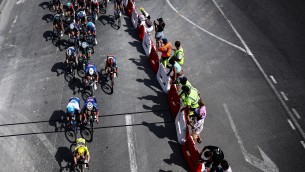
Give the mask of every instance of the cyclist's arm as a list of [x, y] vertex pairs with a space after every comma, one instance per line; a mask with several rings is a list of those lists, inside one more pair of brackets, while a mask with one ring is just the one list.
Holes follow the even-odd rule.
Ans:
[[90, 156], [90, 153], [88, 147], [86, 145], [85, 149], [88, 156]]

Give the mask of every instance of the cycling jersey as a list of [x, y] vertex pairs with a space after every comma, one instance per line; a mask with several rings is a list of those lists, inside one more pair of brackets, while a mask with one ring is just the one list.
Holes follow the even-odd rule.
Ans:
[[69, 4], [71, 5], [66, 7], [66, 11], [74, 12], [72, 11], [74, 11], [74, 7], [72, 3]]
[[78, 153], [78, 149], [84, 149], [85, 150], [83, 154], [80, 154], [80, 156], [83, 156], [88, 155], [89, 157], [90, 153], [88, 147], [86, 146], [80, 145], [82, 146], [77, 146], [74, 150], [75, 153]]
[[91, 67], [94, 71], [94, 74], [97, 75], [98, 75], [97, 69], [95, 65], [92, 63], [88, 64], [88, 66], [86, 68], [86, 74], [89, 75], [89, 70]]
[[81, 53], [82, 51], [82, 53], [87, 55], [87, 57], [89, 52], [90, 52], [89, 44], [86, 42], [85, 41], [86, 45], [86, 48], [84, 48], [82, 47], [82, 43], [85, 43], [83, 42], [81, 43], [80, 41], [80, 48], [79, 49]]
[[76, 55], [76, 51], [74, 47], [70, 47], [68, 48], [71, 52], [71, 56], [75, 56]]
[[53, 23], [60, 23], [62, 21], [62, 17], [61, 14], [55, 14], [53, 19]]
[[74, 97], [70, 99], [68, 104], [67, 107], [69, 106], [73, 106], [74, 108], [75, 109], [79, 111], [80, 109], [80, 102], [79, 98]]

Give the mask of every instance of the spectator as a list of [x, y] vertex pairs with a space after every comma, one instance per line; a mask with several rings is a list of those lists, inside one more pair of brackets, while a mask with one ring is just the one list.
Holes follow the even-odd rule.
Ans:
[[166, 38], [162, 38], [162, 41], [161, 46], [160, 48], [157, 43], [157, 47], [158, 51], [162, 53], [161, 56], [161, 62], [165, 68], [166, 66], [167, 68], [167, 64], [171, 54], [172, 45], [171, 44]]
[[165, 24], [162, 18], [163, 17], [160, 17], [156, 20], [158, 21], [158, 25], [154, 20], [154, 26], [155, 30], [156, 34], [155, 32], [156, 45], [158, 46], [159, 43], [162, 38], [164, 38], [164, 30]]
[[187, 122], [191, 125], [192, 131], [192, 137], [195, 142], [195, 140], [199, 143], [203, 142], [200, 136], [200, 132], [202, 131], [205, 118], [206, 118], [206, 108], [202, 99], [201, 101], [200, 99], [199, 103], [199, 107], [195, 109], [195, 112], [193, 116], [191, 117], [189, 117], [189, 115], [187, 120], [190, 122]]
[[200, 97], [196, 88], [193, 87], [191, 88], [187, 86], [183, 86], [182, 89], [184, 93], [185, 97], [183, 100], [183, 103], [184, 107], [180, 110], [181, 112], [185, 110], [188, 116], [190, 116], [194, 115], [194, 113], [195, 109], [199, 107], [199, 105], [198, 103], [200, 99]]
[[153, 24], [150, 19], [151, 19], [149, 13], [148, 14], [142, 6], [140, 9], [141, 13], [142, 11], [142, 15], [140, 15], [140, 18], [141, 22], [144, 21], [145, 21], [145, 25], [144, 25], [148, 34], [150, 35], [153, 30]]
[[175, 47], [177, 48], [173, 49], [174, 53], [173, 57], [171, 58], [173, 58], [182, 66], [184, 63], [184, 51], [181, 45], [180, 41], [176, 41], [175, 43]]
[[205, 165], [206, 167], [210, 167], [212, 163], [212, 167], [210, 168], [210, 172], [215, 172], [215, 171], [223, 160], [224, 160], [224, 155], [222, 151], [219, 147], [215, 146], [205, 146], [199, 154], [199, 158], [202, 159], [201, 157], [204, 152], [204, 157], [208, 159], [203, 161], [205, 162]]
[[170, 71], [169, 71], [167, 75], [168, 75], [168, 77], [173, 70], [173, 78], [171, 78], [175, 81], [179, 78], [183, 77], [183, 70], [179, 63], [174, 60], [176, 59], [172, 58], [169, 60], [169, 62], [171, 65]]

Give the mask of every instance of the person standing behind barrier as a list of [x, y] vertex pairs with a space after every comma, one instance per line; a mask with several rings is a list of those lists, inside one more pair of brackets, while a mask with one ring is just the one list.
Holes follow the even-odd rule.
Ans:
[[158, 21], [158, 25], [155, 21], [154, 19], [154, 25], [155, 31], [156, 33], [155, 32], [156, 46], [157, 44], [157, 47], [160, 42], [163, 37], [164, 39], [164, 32], [165, 24], [162, 18], [163, 17], [160, 17], [156, 20]]
[[[215, 171], [223, 160], [224, 160], [224, 156], [223, 152], [219, 147], [215, 146], [205, 146], [199, 154], [199, 159], [200, 159], [204, 161], [206, 167], [210, 167], [212, 163], [212, 167], [210, 168], [210, 172], [215, 172]], [[208, 159], [207, 160], [203, 160], [201, 157], [204, 152], [204, 157]]]
[[159, 47], [157, 43], [157, 47], [158, 51], [162, 53], [161, 56], [161, 62], [166, 69], [168, 62], [168, 61], [170, 57], [171, 53], [172, 46], [170, 42], [168, 42], [167, 38], [162, 38], [161, 46]]
[[171, 57], [173, 58], [182, 66], [184, 63], [184, 51], [181, 45], [180, 41], [176, 41], [175, 44], [175, 49], [173, 49], [174, 53], [175, 54]]
[[179, 77], [180, 79], [183, 75], [183, 71], [182, 68], [179, 63], [174, 60], [176, 59], [171, 58], [169, 61], [169, 62], [171, 65], [170, 71], [168, 72], [167, 76], [171, 76], [170, 75], [173, 70], [173, 78], [172, 78], [175, 82]]
[[185, 110], [188, 116], [190, 116], [194, 115], [194, 113], [195, 109], [199, 107], [199, 105], [198, 103], [200, 99], [197, 89], [193, 88], [189, 88], [188, 86], [183, 86], [182, 89], [185, 94], [185, 98], [183, 103], [184, 105], [184, 107], [180, 110], [181, 112]]
[[201, 99], [199, 102], [199, 107], [195, 109], [195, 113], [194, 113], [193, 117], [189, 117], [189, 115], [187, 119], [192, 129], [192, 136], [193, 140], [198, 142], [199, 143], [203, 142], [200, 136], [200, 132], [202, 131], [205, 118], [206, 118], [206, 108], [203, 101]]

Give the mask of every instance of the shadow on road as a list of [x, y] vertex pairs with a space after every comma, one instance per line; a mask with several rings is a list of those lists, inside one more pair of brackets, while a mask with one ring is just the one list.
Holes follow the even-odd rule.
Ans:
[[47, 14], [43, 16], [42, 19], [43, 20], [47, 22], [48, 23], [52, 22], [53, 20], [53, 15], [51, 14]]
[[51, 71], [57, 73], [57, 76], [59, 76], [65, 73], [65, 63], [63, 62], [58, 62], [56, 63], [52, 66]]
[[67, 170], [71, 171], [72, 170], [73, 158], [72, 152], [71, 152], [69, 148], [65, 147], [59, 147], [55, 155], [55, 158], [58, 164], [60, 169], [59, 170], [60, 172], [65, 171], [69, 171]]
[[183, 168], [187, 171], [188, 171], [187, 165], [183, 157], [182, 155], [181, 157], [181, 145], [179, 143], [171, 141], [168, 141], [169, 144], [173, 152], [170, 156], [170, 158], [168, 159], [163, 159], [163, 161], [170, 165], [173, 165], [174, 164]]
[[54, 126], [55, 130], [55, 132], [60, 131], [62, 131], [64, 127], [65, 119], [65, 112], [62, 110], [58, 110], [54, 111], [50, 118], [49, 123], [50, 126]]
[[50, 3], [48, 2], [43, 2], [38, 5], [44, 10], [49, 8]]

